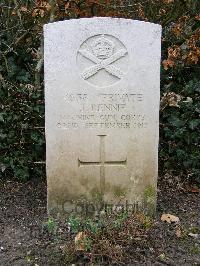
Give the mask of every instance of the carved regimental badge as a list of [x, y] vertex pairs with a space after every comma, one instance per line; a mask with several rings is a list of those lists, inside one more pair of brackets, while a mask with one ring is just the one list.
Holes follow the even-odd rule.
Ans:
[[83, 43], [78, 51], [77, 58], [77, 62], [81, 71], [80, 74], [83, 79], [99, 87], [111, 85], [116, 82], [122, 79], [126, 73], [128, 68], [128, 54], [127, 50], [123, 44], [116, 38], [112, 36], [108, 35], [98, 35], [90, 38]]

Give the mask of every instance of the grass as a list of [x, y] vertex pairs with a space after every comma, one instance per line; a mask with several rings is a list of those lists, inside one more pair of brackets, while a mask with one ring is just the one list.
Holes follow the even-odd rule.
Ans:
[[[67, 248], [65, 252], [65, 263], [67, 264], [77, 262], [81, 256], [82, 260], [81, 261], [85, 263], [91, 263], [96, 264], [103, 263], [114, 264], [120, 263], [126, 259], [126, 250], [131, 246], [140, 246], [144, 247], [146, 244], [146, 235], [153, 225], [151, 218], [141, 213], [135, 214], [129, 214], [126, 212], [119, 212], [114, 214], [104, 215], [96, 219], [89, 218], [85, 219], [80, 217], [72, 217], [69, 219], [71, 228], [71, 233], [72, 237], [67, 244]], [[83, 237], [79, 240], [78, 245], [82, 247], [82, 250], [77, 250], [77, 246], [74, 241], [75, 236], [78, 232], [82, 232]]]

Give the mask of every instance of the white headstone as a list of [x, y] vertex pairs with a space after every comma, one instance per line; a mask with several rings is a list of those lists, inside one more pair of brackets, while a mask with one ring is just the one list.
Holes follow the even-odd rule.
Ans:
[[158, 160], [158, 153], [160, 78], [161, 25], [127, 19], [109, 18], [85, 18], [74, 20], [70, 20], [48, 24], [44, 26], [44, 35], [45, 95], [46, 117], [46, 163], [48, 186], [48, 212], [67, 212], [73, 208], [77, 202], [88, 202], [93, 203], [98, 199], [109, 204], [136, 204], [146, 202], [153, 208], [156, 202], [156, 191]]

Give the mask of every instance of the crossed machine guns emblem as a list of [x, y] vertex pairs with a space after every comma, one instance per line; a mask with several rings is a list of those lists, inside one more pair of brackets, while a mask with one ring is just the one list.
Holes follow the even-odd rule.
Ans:
[[115, 46], [113, 42], [107, 39], [102, 35], [99, 39], [96, 40], [92, 43], [91, 48], [92, 52], [89, 51], [85, 49], [81, 50], [80, 48], [79, 52], [80, 54], [91, 61], [96, 64], [90, 67], [86, 68], [82, 73], [81, 75], [84, 80], [86, 80], [97, 73], [98, 72], [102, 69], [103, 69], [110, 74], [120, 79], [124, 76], [124, 73], [117, 67], [111, 64], [123, 57], [128, 53], [125, 49], [121, 49], [115, 53], [114, 52], [114, 48]]

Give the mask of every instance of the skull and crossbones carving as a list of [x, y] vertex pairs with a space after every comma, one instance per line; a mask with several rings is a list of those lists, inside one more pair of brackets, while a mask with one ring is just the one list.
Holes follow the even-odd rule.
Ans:
[[105, 71], [121, 80], [122, 76], [123, 77], [124, 73], [117, 67], [111, 64], [123, 57], [128, 53], [125, 49], [121, 49], [114, 53], [114, 43], [102, 36], [100, 38], [93, 42], [92, 46], [91, 47], [92, 52], [89, 51], [85, 49], [83, 50], [80, 49], [79, 52], [81, 55], [95, 64], [90, 67], [86, 68], [81, 74], [82, 78], [86, 80], [95, 74], [102, 69], [105, 69]]

